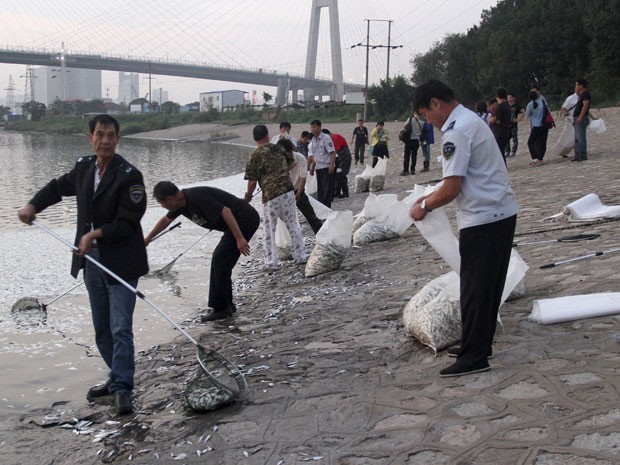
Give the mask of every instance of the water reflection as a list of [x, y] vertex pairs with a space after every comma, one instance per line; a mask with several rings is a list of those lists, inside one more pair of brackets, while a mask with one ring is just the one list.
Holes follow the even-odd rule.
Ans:
[[[5, 197], [0, 209], [1, 229], [15, 227], [17, 221], [16, 211], [30, 199], [36, 191], [51, 179], [70, 170], [78, 157], [91, 154], [91, 148], [86, 135], [62, 136], [4, 132], [0, 131], [0, 187]], [[227, 144], [209, 143], [191, 143], [135, 139], [122, 139], [117, 151], [142, 171], [149, 193], [157, 181], [165, 179], [181, 184], [188, 184], [210, 180], [228, 176], [244, 170], [246, 160], [251, 148]], [[41, 218], [57, 226], [75, 222], [74, 199], [68, 199], [55, 206], [52, 212], [43, 212]]]

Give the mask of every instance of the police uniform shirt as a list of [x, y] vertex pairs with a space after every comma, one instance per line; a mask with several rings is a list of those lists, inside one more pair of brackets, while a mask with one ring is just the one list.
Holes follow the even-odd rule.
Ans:
[[477, 114], [467, 109], [462, 105], [458, 105], [449, 116], [442, 129], [442, 164], [444, 177], [457, 176], [462, 177], [460, 194], [456, 197], [457, 221], [459, 229], [495, 222], [515, 215], [519, 211], [515, 196], [510, 186], [507, 170], [503, 159], [491, 130]]
[[331, 137], [325, 133], [321, 133], [317, 136], [315, 136], [311, 139], [309, 147], [309, 154], [313, 156], [316, 164], [316, 169], [321, 169], [329, 167], [330, 161], [330, 153], [336, 151]]

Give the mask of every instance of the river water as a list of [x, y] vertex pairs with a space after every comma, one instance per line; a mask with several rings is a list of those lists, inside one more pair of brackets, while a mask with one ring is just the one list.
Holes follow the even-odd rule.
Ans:
[[[17, 218], [17, 210], [26, 203], [38, 189], [51, 179], [71, 169], [77, 158], [92, 153], [87, 136], [58, 136], [0, 132], [0, 187], [4, 200], [0, 205], [0, 433], [5, 419], [37, 407], [46, 407], [57, 401], [82, 401], [89, 386], [106, 378], [107, 370], [94, 345], [89, 308], [84, 286], [79, 287], [49, 306], [46, 316], [42, 311], [23, 312], [13, 309], [15, 303], [26, 296], [46, 304], [79, 283], [69, 275], [71, 255], [67, 247], [34, 226], [23, 225]], [[220, 143], [189, 143], [135, 139], [123, 139], [116, 150], [142, 171], [148, 193], [158, 180], [172, 180], [182, 187], [193, 185], [215, 185], [241, 197], [244, 190], [242, 174], [251, 147]], [[182, 258], [175, 262], [172, 275], [165, 279], [151, 277], [141, 278], [138, 288], [176, 321], [185, 325], [198, 308], [207, 307], [208, 257], [220, 233], [210, 234], [183, 254], [206, 231], [183, 219], [182, 226], [148, 245], [150, 270], [158, 270], [182, 253]], [[173, 339], [179, 334], [145, 302], [138, 300], [135, 315], [136, 352]], [[74, 199], [66, 199], [39, 215], [37, 219], [71, 242], [74, 236], [75, 214]], [[165, 212], [149, 195], [149, 206], [141, 223], [146, 234]]]

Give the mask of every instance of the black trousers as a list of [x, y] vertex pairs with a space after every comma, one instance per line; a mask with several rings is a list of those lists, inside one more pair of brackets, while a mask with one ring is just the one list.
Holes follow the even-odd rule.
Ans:
[[335, 178], [334, 173], [330, 174], [329, 172], [329, 168], [325, 168], [317, 169], [315, 172], [317, 179], [317, 200], [322, 203], [327, 207], [331, 208], [331, 204], [334, 196]]
[[[404, 156], [403, 171], [414, 171], [417, 163], [417, 155], [419, 147], [419, 139], [411, 139], [404, 142]], [[409, 167], [411, 159], [411, 169]]]
[[303, 215], [306, 219], [311, 228], [315, 234], [318, 232], [322, 225], [322, 221], [317, 217], [315, 212], [310, 202], [308, 197], [305, 192], [302, 192], [299, 199], [296, 203], [297, 208]]
[[356, 139], [354, 147], [354, 157], [356, 162], [364, 163], [364, 153], [366, 148], [366, 144], [365, 141], [360, 141], [359, 143]]
[[346, 146], [339, 150], [337, 154], [335, 183], [334, 196], [349, 196], [347, 176], [350, 170], [352, 158], [349, 148]]
[[459, 250], [461, 258], [460, 277], [460, 298], [462, 327], [460, 360], [467, 366], [486, 361], [487, 356], [491, 349], [496, 327], [497, 317], [508, 269], [516, 224], [516, 214], [514, 216], [495, 222], [463, 229], [459, 232]]
[[529, 138], [527, 143], [530, 154], [532, 159], [543, 160], [546, 150], [547, 141], [548, 133], [548, 129], [542, 126], [540, 127], [532, 127]]
[[[233, 303], [232, 288], [232, 271], [238, 260], [241, 255], [237, 246], [236, 240], [229, 228], [224, 233], [220, 241], [214, 250], [211, 261], [208, 305], [215, 310], [222, 310], [226, 309], [228, 305]], [[245, 208], [243, 212], [235, 217], [241, 231], [248, 243], [260, 225], [260, 217], [254, 208]]]

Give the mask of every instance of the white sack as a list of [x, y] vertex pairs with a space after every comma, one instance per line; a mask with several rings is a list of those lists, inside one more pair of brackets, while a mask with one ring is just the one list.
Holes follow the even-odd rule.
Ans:
[[550, 152], [555, 155], [565, 157], [574, 149], [575, 143], [575, 138], [574, 127], [571, 120], [568, 117], [564, 119], [564, 123], [562, 131], [556, 142], [552, 148]]
[[347, 254], [351, 246], [352, 225], [353, 223], [351, 211], [348, 210], [344, 211], [334, 211], [328, 217], [322, 227], [316, 235], [316, 244], [306, 264], [305, 271], [305, 276], [309, 277], [339, 269]]
[[306, 182], [304, 190], [307, 195], [310, 196], [316, 193], [318, 188], [317, 183], [317, 179], [316, 174], [311, 176], [309, 172], [308, 171], [306, 178]]
[[457, 274], [452, 271], [429, 282], [408, 302], [403, 311], [403, 323], [408, 334], [413, 336], [422, 343], [432, 348], [435, 352], [459, 342], [461, 335], [461, 321], [459, 297], [460, 293], [459, 286], [460, 280]]
[[603, 119], [599, 118], [600, 119], [595, 119], [591, 120], [589, 126], [588, 124], [588, 129], [592, 130], [592, 132], [599, 134], [607, 131], [607, 128], [605, 123]]
[[314, 210], [316, 215], [319, 219], [324, 220], [334, 211], [328, 207], [320, 202], [312, 196], [308, 196], [310, 203]]
[[529, 320], [542, 324], [550, 324], [613, 314], [620, 313], [620, 292], [595, 294], [568, 296], [550, 299], [543, 299], [534, 301], [532, 312], [529, 317]]
[[604, 205], [596, 194], [591, 193], [567, 205], [560, 213], [545, 218], [541, 221], [558, 221], [562, 219], [566, 219], [570, 222], [591, 221], [595, 221], [601, 219], [616, 218], [620, 217], [620, 206], [608, 206]]
[[373, 169], [371, 165], [366, 165], [366, 166], [363, 172], [355, 177], [354, 192], [357, 193], [363, 192], [367, 192], [369, 189], [370, 178], [371, 178], [373, 173]]
[[[443, 207], [440, 207], [427, 214], [423, 221], [414, 221], [415, 226], [426, 240], [457, 274], [460, 273], [460, 256], [458, 246], [458, 241], [453, 232], [452, 227]], [[426, 187], [416, 184], [412, 195], [417, 199], [435, 190], [435, 187]], [[409, 195], [408, 199], [413, 198]]]

